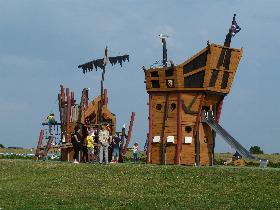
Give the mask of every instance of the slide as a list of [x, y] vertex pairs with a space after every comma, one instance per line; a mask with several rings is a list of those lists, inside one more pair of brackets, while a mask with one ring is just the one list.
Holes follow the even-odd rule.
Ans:
[[234, 149], [239, 152], [242, 156], [249, 159], [256, 160], [260, 162], [260, 167], [266, 167], [268, 163], [268, 160], [263, 159], [256, 157], [253, 155], [247, 150], [233, 137], [224, 129], [218, 124], [214, 118], [213, 114], [214, 113], [210, 111], [206, 113], [204, 113], [202, 121], [205, 122], [217, 133]]

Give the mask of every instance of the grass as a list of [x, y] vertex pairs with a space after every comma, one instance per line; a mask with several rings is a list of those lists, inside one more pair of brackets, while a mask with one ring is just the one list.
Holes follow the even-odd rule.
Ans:
[[166, 166], [139, 164], [101, 165], [85, 164], [75, 164], [64, 162], [49, 161], [44, 162], [38, 161], [0, 159], [0, 209], [123, 209], [202, 209], [206, 208], [217, 209], [275, 209], [280, 207], [280, 169], [272, 169], [221, 167], [202, 167]]
[[[265, 159], [269, 160], [269, 162], [276, 163], [280, 163], [280, 155], [278, 154], [258, 154], [254, 155], [254, 156]], [[232, 157], [233, 153], [215, 153], [215, 158], [218, 159], [228, 159]]]
[[0, 148], [0, 153], [8, 153], [21, 154], [25, 154], [34, 153], [35, 151], [35, 149], [31, 150], [32, 149], [26, 149], [22, 148], [24, 149], [20, 149], [4, 148]]

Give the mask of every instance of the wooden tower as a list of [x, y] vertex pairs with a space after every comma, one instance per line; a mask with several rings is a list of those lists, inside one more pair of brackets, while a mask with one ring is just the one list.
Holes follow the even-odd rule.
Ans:
[[236, 23], [234, 14], [233, 22], [225, 41], [224, 45], [212, 44], [207, 43], [206, 47], [189, 59], [178, 65], [174, 65], [171, 61], [171, 65], [167, 66], [166, 42], [163, 40], [163, 66], [156, 68], [144, 69], [145, 75], [146, 89], [149, 95], [149, 132], [147, 158], [147, 163], [164, 164], [204, 165], [213, 165], [214, 158], [215, 138], [215, 133], [210, 126], [201, 121], [201, 115], [203, 111], [213, 111], [216, 121], [219, 121], [223, 99], [229, 92], [240, 60], [242, 55], [243, 49], [238, 49], [230, 48], [231, 37], [241, 29]]

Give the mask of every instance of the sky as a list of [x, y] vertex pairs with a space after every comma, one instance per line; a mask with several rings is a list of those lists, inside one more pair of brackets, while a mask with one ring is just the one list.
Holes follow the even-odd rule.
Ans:
[[[43, 1], [31, 0], [0, 0], [0, 66], [1, 70], [0, 85], [1, 89], [0, 100], [0, 126], [1, 134], [0, 143], [7, 146], [36, 147], [42, 122], [51, 111], [57, 113], [58, 104], [57, 97], [61, 84], [75, 91], [76, 99], [80, 101], [81, 90], [85, 87], [90, 88], [90, 100], [99, 93], [100, 71], [83, 74], [78, 70], [77, 66], [92, 59], [103, 58], [105, 46], [109, 47], [109, 56], [130, 54], [130, 62], [124, 64], [123, 68], [116, 66], [107, 68], [104, 86], [108, 89], [109, 105], [110, 110], [117, 115], [117, 127], [120, 128], [124, 123], [129, 124], [131, 112], [136, 112], [131, 143], [138, 141], [143, 147], [148, 129], [148, 95], [145, 88], [142, 66], [148, 67], [162, 57], [161, 43], [158, 36], [161, 32], [170, 36], [167, 41], [168, 58], [179, 64], [205, 47], [208, 39], [211, 43], [222, 44], [231, 22], [233, 14], [237, 13], [237, 22], [242, 29], [232, 40], [232, 47], [237, 48], [243, 47], [244, 51], [230, 93], [225, 97], [220, 124], [246, 148], [257, 144], [267, 153], [280, 152], [279, 122], [280, 114], [278, 107], [280, 102], [278, 83], [280, 76], [279, 64], [280, 34], [280, 0], [233, 0], [229, 1], [217, 0], [208, 1], [196, 0], [151, 1], [121, 0], [93, 0], [76, 1], [72, 0], [47, 0]], [[225, 152], [233, 150], [218, 136], [215, 151]]]

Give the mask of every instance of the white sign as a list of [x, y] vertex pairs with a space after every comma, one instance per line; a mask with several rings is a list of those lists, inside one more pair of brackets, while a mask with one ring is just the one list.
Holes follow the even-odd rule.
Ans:
[[174, 136], [167, 136], [167, 143], [174, 143]]
[[155, 143], [159, 143], [160, 141], [160, 136], [154, 136], [153, 139], [154, 144]]
[[192, 142], [192, 137], [186, 136], [185, 139], [185, 143], [187, 144], [191, 144]]

